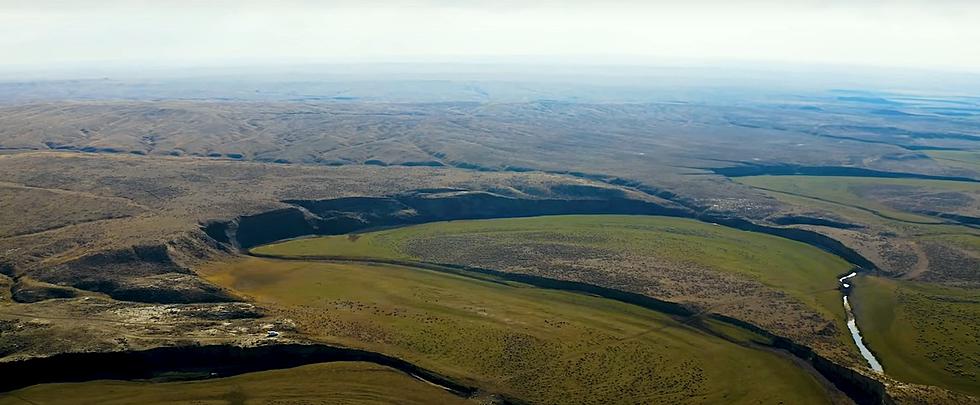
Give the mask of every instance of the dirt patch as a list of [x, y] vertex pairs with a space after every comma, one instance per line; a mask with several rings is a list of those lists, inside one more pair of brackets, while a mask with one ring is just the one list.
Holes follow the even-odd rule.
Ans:
[[926, 242], [921, 243], [923, 250], [928, 257], [930, 265], [929, 270], [918, 279], [925, 281], [959, 284], [967, 286], [980, 286], [980, 258], [953, 247], [937, 243]]

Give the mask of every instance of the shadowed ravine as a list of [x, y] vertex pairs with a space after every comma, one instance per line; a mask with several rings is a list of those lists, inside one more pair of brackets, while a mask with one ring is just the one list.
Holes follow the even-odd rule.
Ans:
[[368, 362], [393, 368], [425, 382], [438, 386], [458, 396], [468, 397], [477, 392], [475, 388], [460, 384], [436, 373], [395, 357], [369, 351], [318, 344], [273, 344], [255, 347], [243, 347], [224, 345], [165, 347], [139, 351], [96, 353], [68, 353], [42, 358], [0, 363], [0, 393], [38, 384], [66, 382], [78, 382], [104, 379], [127, 380], [152, 380], [159, 381], [166, 376], [179, 376], [178, 380], [191, 380], [230, 376], [252, 372], [295, 367], [315, 363], [346, 361]]

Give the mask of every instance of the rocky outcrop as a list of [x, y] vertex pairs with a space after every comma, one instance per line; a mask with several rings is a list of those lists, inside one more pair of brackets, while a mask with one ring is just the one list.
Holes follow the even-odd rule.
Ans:
[[50, 299], [69, 298], [73, 298], [78, 296], [78, 291], [72, 288], [39, 282], [28, 277], [19, 277], [11, 288], [11, 297], [15, 302], [28, 303], [38, 302]]
[[568, 198], [517, 198], [481, 191], [439, 190], [423, 190], [386, 197], [353, 197], [323, 200], [285, 200], [290, 207], [253, 215], [239, 217], [231, 221], [202, 224], [202, 229], [217, 242], [225, 242], [244, 249], [279, 240], [308, 235], [330, 235], [343, 234], [378, 227], [416, 224], [435, 221], [519, 217], [568, 214], [618, 214], [692, 216], [685, 208], [663, 206], [656, 203], [628, 197], [621, 190], [584, 186], [560, 191], [575, 195]]
[[[106, 294], [117, 300], [157, 303], [178, 303], [223, 302], [236, 300], [230, 293], [197, 277], [193, 272], [175, 263], [165, 245], [133, 246], [134, 247], [92, 254], [54, 266], [40, 268], [30, 272], [30, 277], [38, 281], [56, 286], [68, 287]], [[36, 293], [32, 295], [15, 291], [14, 297], [36, 297]]]
[[829, 227], [841, 229], [853, 229], [864, 228], [863, 225], [848, 223], [825, 218], [803, 215], [784, 215], [767, 219], [771, 222], [778, 225], [812, 225]]
[[290, 238], [300, 235], [316, 234], [318, 229], [317, 222], [318, 218], [308, 215], [298, 208], [292, 207], [262, 213], [250, 216], [241, 217], [229, 227], [229, 232], [234, 234], [234, 242], [240, 246], [254, 246], [277, 240]]
[[799, 228], [785, 228], [762, 225], [742, 218], [709, 214], [696, 215], [697, 219], [742, 230], [764, 233], [802, 242], [834, 254], [865, 270], [874, 270], [879, 269], [876, 265], [856, 251], [848, 247], [839, 241], [823, 234]]
[[866, 177], [881, 178], [902, 178], [980, 182], [980, 180], [968, 177], [932, 175], [916, 173], [881, 171], [857, 167], [835, 166], [820, 166], [778, 165], [765, 165], [746, 162], [739, 162], [743, 165], [720, 168], [707, 168], [716, 174], [728, 177], [740, 177], [766, 175], [780, 176], [785, 175]]

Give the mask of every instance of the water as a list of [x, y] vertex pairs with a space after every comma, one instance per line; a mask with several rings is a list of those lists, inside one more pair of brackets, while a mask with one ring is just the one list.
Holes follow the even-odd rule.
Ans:
[[866, 360], [872, 370], [879, 373], [883, 373], [883, 368], [879, 361], [864, 343], [858, 327], [848, 299], [848, 292], [851, 285], [845, 281], [856, 276], [857, 272], [853, 272], [843, 277], [839, 278], [839, 281], [844, 288], [843, 305], [847, 315], [847, 326], [855, 343], [859, 349], [860, 353]]

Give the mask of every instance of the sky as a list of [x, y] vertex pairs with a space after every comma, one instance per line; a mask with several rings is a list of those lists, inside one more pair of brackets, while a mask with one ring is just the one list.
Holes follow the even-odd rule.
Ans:
[[980, 73], [980, 1], [964, 0], [771, 0], [605, 1], [593, 0], [533, 1], [423, 0], [419, 1], [345, 0], [224, 1], [0, 0], [0, 67], [23, 68], [101, 64], [179, 66], [253, 64], [397, 62], [539, 62], [643, 65], [734, 62], [861, 66], [930, 69]]

